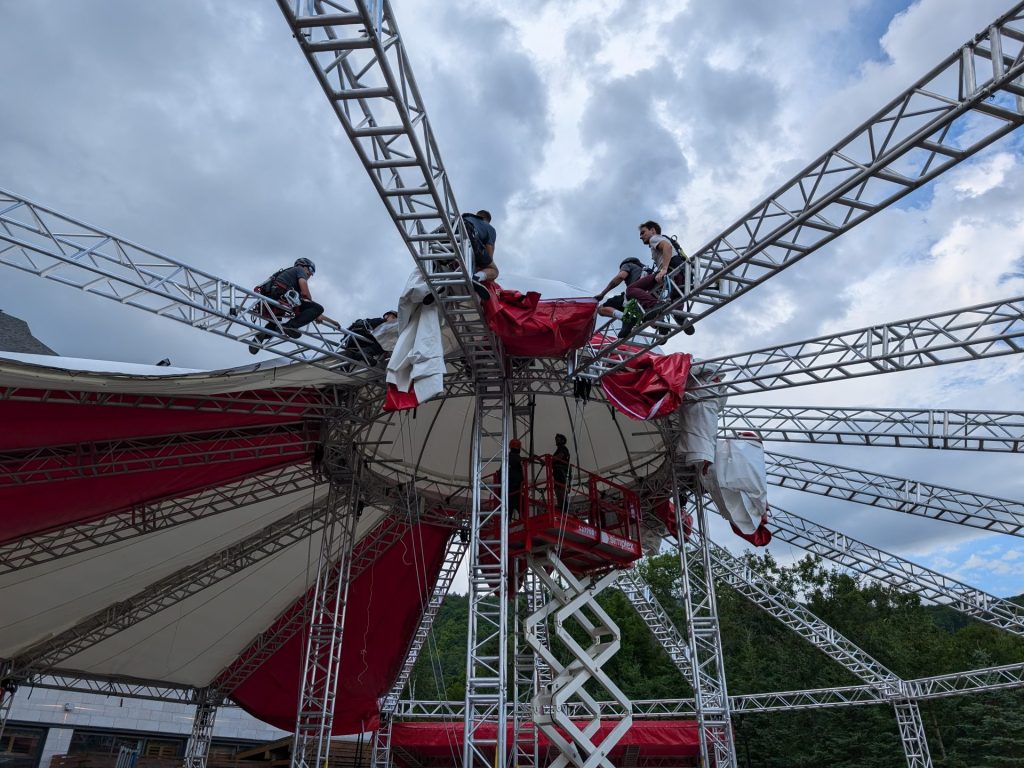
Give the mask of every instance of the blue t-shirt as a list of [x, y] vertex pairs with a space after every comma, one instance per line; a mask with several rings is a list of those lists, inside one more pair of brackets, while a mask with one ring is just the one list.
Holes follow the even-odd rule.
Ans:
[[494, 246], [496, 242], [496, 231], [489, 222], [472, 214], [464, 214], [464, 219], [472, 225], [477, 236], [482, 244]]

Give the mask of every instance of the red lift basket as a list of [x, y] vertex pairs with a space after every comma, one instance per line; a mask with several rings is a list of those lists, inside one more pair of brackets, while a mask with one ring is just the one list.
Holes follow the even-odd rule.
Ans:
[[[578, 576], [628, 565], [641, 557], [640, 532], [640, 501], [637, 493], [619, 484], [570, 464], [566, 484], [555, 481], [553, 456], [546, 455], [523, 460], [524, 480], [520, 493], [520, 509], [509, 509], [509, 550], [513, 558], [557, 547], [563, 560]], [[515, 495], [510, 488], [510, 506]], [[491, 482], [501, 482], [496, 474]]]

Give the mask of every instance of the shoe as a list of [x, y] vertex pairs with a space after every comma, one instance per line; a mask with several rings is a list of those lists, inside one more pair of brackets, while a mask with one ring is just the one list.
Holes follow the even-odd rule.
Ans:
[[623, 318], [621, 327], [618, 333], [618, 338], [621, 339], [626, 338], [630, 336], [637, 322], [625, 319], [627, 318]]
[[254, 343], [249, 345], [248, 348], [250, 354], [254, 355], [259, 352], [262, 344], [271, 338], [269, 334], [261, 332], [255, 335], [254, 339]]
[[301, 338], [302, 333], [298, 330], [286, 326], [282, 328], [284, 334], [290, 338], [295, 339]]
[[695, 334], [695, 329], [692, 324], [684, 325], [682, 329], [684, 334], [688, 336], [691, 336]]
[[486, 286], [482, 282], [475, 278], [472, 279], [473, 287], [481, 301], [487, 301], [492, 297]]
[[432, 305], [435, 301], [435, 296], [432, 294], [427, 294], [422, 301], [422, 306], [428, 306]]

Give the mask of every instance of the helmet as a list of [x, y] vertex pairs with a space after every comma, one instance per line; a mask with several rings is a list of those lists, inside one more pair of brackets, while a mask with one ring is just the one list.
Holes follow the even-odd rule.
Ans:
[[518, 438], [514, 438], [509, 441], [509, 449], [521, 449], [521, 442]]
[[308, 270], [311, 275], [315, 273], [316, 269], [314, 262], [307, 258], [303, 257], [298, 259], [294, 262], [294, 266], [298, 267], [302, 267]]

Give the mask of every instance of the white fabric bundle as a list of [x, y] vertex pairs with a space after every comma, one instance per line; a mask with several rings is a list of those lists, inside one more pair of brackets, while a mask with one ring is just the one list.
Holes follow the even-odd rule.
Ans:
[[408, 280], [399, 301], [398, 335], [388, 366], [386, 381], [402, 392], [414, 390], [419, 404], [443, 392], [444, 386], [443, 376], [445, 368], [440, 313], [437, 301], [425, 307], [422, 300], [431, 293], [419, 270], [414, 270]]
[[767, 490], [766, 469], [763, 446], [759, 439], [753, 437], [718, 440], [713, 469], [703, 480], [721, 515], [744, 533], [753, 535], [767, 511]]

